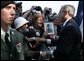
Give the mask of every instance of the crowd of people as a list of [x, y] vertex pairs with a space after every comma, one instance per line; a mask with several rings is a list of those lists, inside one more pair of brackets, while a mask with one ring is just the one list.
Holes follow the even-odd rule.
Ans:
[[[52, 8], [46, 7], [45, 6], [44, 10], [39, 6], [32, 6], [29, 11], [28, 9], [27, 11], [22, 13], [22, 2], [18, 3], [17, 3], [13, 1], [1, 1], [1, 60], [81, 60], [81, 54], [80, 56], [81, 48], [81, 33], [77, 23], [75, 22], [74, 17], [75, 10], [74, 6], [70, 5], [66, 5], [62, 6], [58, 14], [54, 12], [53, 14], [52, 12]], [[49, 22], [53, 23], [54, 27], [54, 34], [48, 34], [48, 33], [44, 28], [44, 23], [48, 23]]]

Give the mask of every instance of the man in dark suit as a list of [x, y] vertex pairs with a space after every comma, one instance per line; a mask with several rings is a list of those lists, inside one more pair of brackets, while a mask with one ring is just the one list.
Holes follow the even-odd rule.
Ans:
[[66, 5], [62, 6], [62, 7], [59, 13], [59, 18], [60, 16], [61, 21], [63, 24], [63, 26], [61, 30], [60, 29], [60, 34], [57, 46], [57, 48], [53, 53], [54, 57], [58, 60], [80, 60], [80, 49], [81, 37], [81, 33], [79, 28], [77, 24], [74, 20], [73, 17], [75, 12], [75, 8], [71, 5]]
[[53, 40], [49, 41], [51, 40], [48, 41], [47, 39], [47, 43], [51, 43], [52, 45], [56, 45], [57, 46], [56, 50], [53, 51], [49, 53], [50, 55], [50, 53], [54, 55], [54, 59], [57, 60], [80, 60], [80, 50], [81, 46], [80, 48], [81, 40], [81, 33], [77, 23], [74, 21], [73, 17], [75, 12], [75, 8], [71, 5], [66, 5], [62, 6], [62, 7], [59, 13], [59, 15], [60, 19], [63, 24], [62, 28], [61, 28], [59, 33], [60, 33], [59, 38], [60, 39], [56, 40], [51, 41]]

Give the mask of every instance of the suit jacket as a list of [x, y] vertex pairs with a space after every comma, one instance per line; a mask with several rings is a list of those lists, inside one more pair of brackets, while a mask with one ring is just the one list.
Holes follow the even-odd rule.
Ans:
[[[11, 54], [9, 56], [9, 51], [7, 47], [5, 42], [1, 39], [1, 60], [23, 60], [24, 58], [24, 53], [23, 49], [24, 51], [23, 46], [23, 38], [22, 34], [18, 32], [15, 30], [11, 29], [10, 32], [10, 37], [11, 43], [10, 41], [11, 45], [11, 52], [10, 50]], [[20, 43], [21, 43], [20, 48], [21, 46], [21, 50], [20, 51], [22, 52], [19, 52], [18, 48], [15, 46]]]
[[81, 37], [81, 33], [79, 28], [75, 21], [72, 19], [70, 19], [66, 24], [60, 31], [59, 41], [58, 39], [58, 41], [54, 41], [50, 42], [52, 43], [53, 46], [53, 44], [57, 45], [57, 47], [55, 51], [54, 50], [53, 54], [56, 60], [80, 60], [80, 49]]

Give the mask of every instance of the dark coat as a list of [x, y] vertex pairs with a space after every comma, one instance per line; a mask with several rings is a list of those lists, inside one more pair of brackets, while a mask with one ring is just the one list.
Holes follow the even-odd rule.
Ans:
[[[11, 54], [9, 54], [9, 52], [7, 51], [9, 51], [7, 47], [5, 42], [1, 39], [1, 60], [23, 60], [24, 58], [24, 53], [23, 49], [24, 51], [23, 46], [23, 38], [22, 34], [18, 32], [15, 30], [11, 29], [10, 36], [11, 43], [10, 41], [11, 45], [11, 52], [10, 50]], [[21, 52], [18, 52], [16, 45], [19, 43], [21, 43]]]
[[55, 51], [54, 50], [53, 54], [55, 58], [55, 60], [80, 60], [80, 49], [81, 37], [81, 33], [79, 28], [75, 21], [72, 19], [70, 19], [62, 29], [61, 28], [59, 40], [56, 42], [57, 41], [53, 41], [50, 43], [57, 45], [57, 47]]

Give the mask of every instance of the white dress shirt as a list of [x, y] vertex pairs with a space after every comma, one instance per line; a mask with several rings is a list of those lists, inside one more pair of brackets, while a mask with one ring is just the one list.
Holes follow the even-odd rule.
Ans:
[[71, 19], [71, 17], [69, 18], [63, 23], [63, 28], [65, 26], [67, 22]]
[[[5, 33], [1, 27], [1, 38], [5, 43], [5, 39], [6, 31]], [[10, 42], [10, 30], [12, 28], [8, 27], [8, 31], [7, 32], [9, 35], [8, 39], [9, 39]]]

